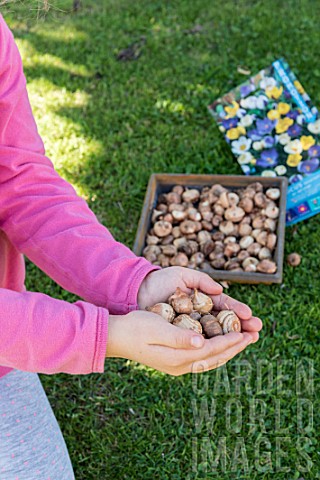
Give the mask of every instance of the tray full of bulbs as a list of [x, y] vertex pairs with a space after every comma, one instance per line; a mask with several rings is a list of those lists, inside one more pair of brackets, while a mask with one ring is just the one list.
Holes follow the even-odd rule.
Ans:
[[255, 177], [224, 175], [192, 175], [154, 174], [150, 178], [133, 250], [138, 256], [143, 256], [153, 264], [163, 267], [180, 266], [199, 270], [207, 273], [216, 280], [244, 283], [281, 283], [282, 279], [286, 212], [287, 179], [280, 177]]

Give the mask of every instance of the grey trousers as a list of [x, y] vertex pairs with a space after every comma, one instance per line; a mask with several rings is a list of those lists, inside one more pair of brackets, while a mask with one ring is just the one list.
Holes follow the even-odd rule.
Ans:
[[65, 443], [58, 424], [37, 374], [14, 370], [0, 379], [0, 480], [74, 480], [73, 470]]

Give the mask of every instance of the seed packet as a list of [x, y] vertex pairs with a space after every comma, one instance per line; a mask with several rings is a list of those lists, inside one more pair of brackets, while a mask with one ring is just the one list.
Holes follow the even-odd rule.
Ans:
[[208, 107], [230, 147], [245, 175], [259, 175], [271, 177], [286, 176], [289, 183], [287, 201], [287, 226], [296, 223], [320, 212], [320, 119], [318, 110], [311, 102], [310, 98], [284, 59], [280, 59], [213, 103]]

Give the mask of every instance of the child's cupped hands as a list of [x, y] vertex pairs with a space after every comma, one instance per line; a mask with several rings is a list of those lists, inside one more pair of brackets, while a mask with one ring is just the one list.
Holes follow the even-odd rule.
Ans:
[[123, 316], [116, 316], [110, 315], [109, 319], [108, 338], [106, 356], [124, 358], [132, 360], [148, 366], [165, 373], [176, 376], [188, 373], [199, 373], [214, 369], [224, 364], [243, 350], [254, 340], [250, 332], [238, 333], [233, 332], [223, 336], [216, 337], [206, 340], [200, 335], [190, 330], [182, 329], [172, 325], [160, 316], [150, 312], [138, 310]]
[[[106, 356], [126, 358], [143, 364], [158, 370], [175, 376], [190, 373], [198, 373], [214, 369], [224, 364], [245, 349], [249, 344], [257, 341], [262, 327], [261, 319], [252, 316], [251, 309], [244, 304], [222, 293], [222, 287], [206, 274], [186, 268], [174, 267], [152, 272], [146, 277], [140, 288], [138, 296], [138, 302], [141, 309], [122, 316], [109, 316], [108, 340]], [[159, 302], [165, 302], [177, 287], [189, 294], [195, 287], [213, 298], [215, 310], [229, 309], [234, 311], [241, 320], [242, 333], [235, 332], [205, 340], [202, 335], [190, 330], [178, 328], [168, 322], [160, 316], [144, 310], [147, 306], [151, 306]]]
[[262, 323], [260, 319], [252, 316], [251, 309], [246, 305], [222, 293], [223, 290], [221, 285], [213, 280], [209, 275], [195, 270], [181, 267], [170, 267], [168, 268], [154, 271], [148, 274], [142, 283], [138, 295], [138, 303], [140, 308], [144, 310], [147, 306], [151, 306], [159, 302], [166, 302], [169, 296], [174, 293], [177, 287], [189, 294], [195, 288], [211, 296], [213, 300], [215, 310], [220, 310], [229, 309], [234, 311], [241, 321], [242, 331], [248, 333], [253, 343], [259, 339], [259, 332], [262, 327]]

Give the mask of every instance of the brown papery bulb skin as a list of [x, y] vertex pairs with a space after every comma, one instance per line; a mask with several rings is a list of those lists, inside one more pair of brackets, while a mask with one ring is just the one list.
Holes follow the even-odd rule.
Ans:
[[292, 253], [288, 255], [287, 259], [287, 263], [291, 266], [295, 267], [299, 265], [301, 261], [301, 258], [299, 254], [297, 253]]
[[280, 196], [280, 190], [277, 188], [269, 188], [266, 192], [266, 196], [272, 200], [277, 200]]
[[180, 194], [178, 195], [182, 195], [184, 191], [184, 187], [180, 185], [177, 185], [173, 187], [172, 190], [174, 192]]
[[257, 271], [261, 273], [265, 273], [272, 274], [276, 272], [277, 271], [277, 267], [276, 263], [272, 261], [267, 259], [263, 259], [262, 261], [257, 264]]
[[212, 309], [214, 305], [212, 299], [208, 296], [201, 292], [200, 292], [196, 289], [195, 288], [195, 292], [191, 297], [193, 305], [194, 310], [198, 311], [199, 313], [204, 314], [209, 313]]
[[200, 321], [201, 324], [204, 332], [208, 338], [211, 338], [219, 335], [223, 335], [223, 331], [221, 326], [219, 323], [218, 319], [212, 315], [208, 314], [202, 317]]
[[223, 269], [226, 262], [226, 261], [223, 256], [223, 258], [217, 258], [211, 262], [212, 267], [215, 269]]
[[200, 196], [200, 192], [198, 190], [194, 189], [188, 189], [190, 190], [186, 190], [182, 195], [182, 197], [185, 202], [189, 202], [193, 203], [199, 200]]
[[241, 221], [245, 215], [245, 211], [242, 208], [235, 206], [228, 208], [225, 213], [225, 218], [230, 221], [236, 223]]
[[172, 203], [176, 203], [177, 204], [181, 203], [181, 195], [179, 193], [175, 192], [168, 192], [170, 193], [166, 194], [166, 200], [168, 204]]
[[217, 319], [222, 327], [224, 335], [225, 334], [232, 332], [241, 332], [241, 323], [239, 319], [235, 313], [233, 311], [229, 310], [223, 310], [217, 315]]
[[197, 229], [197, 225], [196, 222], [189, 220], [184, 220], [180, 225], [180, 229], [183, 235], [188, 234], [195, 233]]
[[156, 236], [160, 237], [164, 237], [170, 234], [172, 230], [172, 225], [170, 222], [164, 221], [159, 221], [157, 222], [156, 222], [153, 228]]
[[193, 305], [191, 298], [178, 287], [175, 292], [169, 299], [169, 303], [177, 313], [182, 314], [188, 314], [192, 312], [194, 310]]
[[157, 258], [157, 260], [162, 268], [166, 268], [170, 266], [170, 258], [163, 254], [160, 254]]
[[154, 305], [155, 306], [145, 308], [148, 311], [157, 314], [161, 316], [171, 324], [175, 317], [175, 313], [171, 305], [170, 305], [166, 303], [158, 303]]
[[173, 266], [179, 266], [186, 267], [188, 264], [188, 259], [187, 255], [181, 252], [179, 252], [179, 253], [170, 259], [170, 265]]
[[194, 311], [190, 313], [189, 316], [194, 320], [200, 321], [202, 317], [200, 313], [196, 311]]
[[172, 324], [180, 328], [191, 330], [201, 334], [202, 332], [202, 327], [199, 321], [195, 320], [192, 319], [189, 315], [185, 314], [182, 314], [178, 316], [173, 320]]
[[240, 201], [239, 206], [240, 207], [246, 212], [244, 213], [251, 213], [254, 207], [254, 204], [252, 199], [248, 197], [245, 197]]

